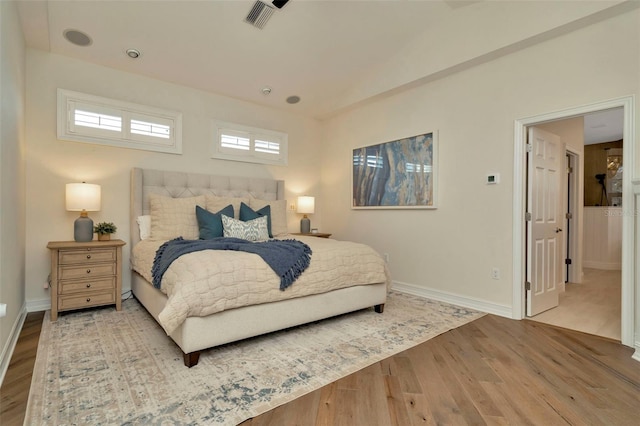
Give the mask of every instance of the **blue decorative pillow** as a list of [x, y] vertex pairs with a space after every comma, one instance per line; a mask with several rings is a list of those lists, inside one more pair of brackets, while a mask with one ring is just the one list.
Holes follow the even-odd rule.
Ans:
[[253, 220], [259, 217], [266, 216], [267, 218], [267, 225], [269, 239], [273, 237], [272, 233], [271, 222], [271, 211], [270, 204], [256, 211], [244, 203], [241, 203], [240, 208], [240, 213], [239, 217], [241, 221], [248, 221]]
[[223, 230], [222, 215], [232, 217], [234, 216], [234, 210], [232, 205], [229, 205], [216, 213], [212, 213], [205, 209], [199, 206], [196, 206], [196, 214], [199, 230], [199, 239], [212, 239], [218, 237], [223, 237]]
[[264, 241], [269, 239], [267, 227], [267, 216], [261, 216], [252, 220], [244, 222], [223, 215], [222, 220], [224, 231], [224, 237], [229, 237], [238, 238], [250, 241]]

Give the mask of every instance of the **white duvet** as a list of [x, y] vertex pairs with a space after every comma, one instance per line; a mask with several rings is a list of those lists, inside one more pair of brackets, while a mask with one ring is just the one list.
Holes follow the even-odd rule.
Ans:
[[[280, 279], [259, 255], [234, 251], [205, 250], [184, 255], [174, 261], [165, 273], [161, 282], [161, 291], [169, 297], [167, 303], [159, 315], [159, 322], [167, 334], [172, 333], [188, 316], [205, 316], [229, 309], [322, 293], [333, 290], [352, 286], [388, 282], [384, 262], [380, 255], [368, 246], [358, 243], [313, 237], [294, 237], [309, 245], [313, 252], [309, 268], [285, 291], [279, 290]], [[164, 241], [143, 240], [133, 248], [131, 259], [133, 269], [151, 283], [152, 279], [151, 270], [156, 251]]]

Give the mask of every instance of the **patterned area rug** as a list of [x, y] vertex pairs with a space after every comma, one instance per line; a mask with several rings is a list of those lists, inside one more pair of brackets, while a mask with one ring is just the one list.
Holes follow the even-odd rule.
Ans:
[[124, 301], [122, 313], [110, 307], [62, 315], [55, 324], [50, 322], [48, 312], [45, 316], [34, 371], [25, 424], [32, 425], [90, 424], [95, 425], [130, 424], [191, 424], [234, 425], [274, 408], [372, 364], [482, 316], [480, 312], [395, 292], [391, 292], [382, 315], [369, 309], [203, 351], [198, 365], [190, 369], [184, 366], [181, 352], [140, 304], [134, 299]]

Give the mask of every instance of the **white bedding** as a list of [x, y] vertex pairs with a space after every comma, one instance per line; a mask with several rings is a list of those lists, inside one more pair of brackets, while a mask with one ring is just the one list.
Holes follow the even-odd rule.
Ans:
[[[313, 252], [310, 267], [285, 291], [279, 290], [280, 279], [266, 263], [257, 255], [243, 252], [208, 250], [191, 253], [178, 258], [166, 271], [161, 282], [161, 291], [169, 296], [167, 303], [159, 316], [159, 322], [167, 334], [172, 333], [188, 316], [206, 316], [229, 309], [316, 294], [352, 286], [388, 282], [384, 261], [378, 253], [368, 246], [358, 243], [313, 237], [295, 236], [309, 245]], [[134, 246], [131, 258], [132, 268], [148, 281], [152, 282], [151, 270], [156, 251], [164, 241], [144, 240]], [[285, 235], [284, 239], [293, 237]]]

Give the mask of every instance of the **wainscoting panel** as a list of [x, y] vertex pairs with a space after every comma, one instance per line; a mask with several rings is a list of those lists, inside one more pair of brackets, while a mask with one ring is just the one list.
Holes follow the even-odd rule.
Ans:
[[621, 207], [584, 207], [583, 263], [583, 267], [590, 268], [612, 270], [617, 270], [621, 269], [622, 257], [622, 216], [623, 212]]

